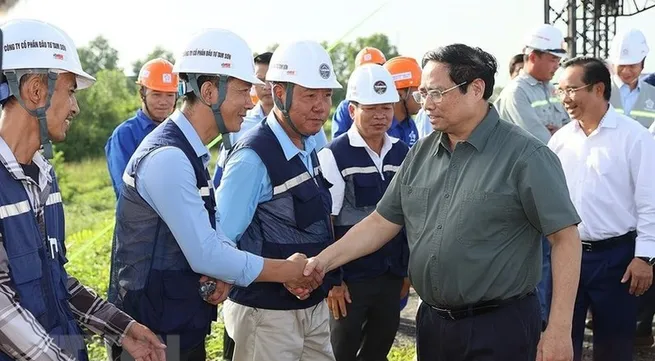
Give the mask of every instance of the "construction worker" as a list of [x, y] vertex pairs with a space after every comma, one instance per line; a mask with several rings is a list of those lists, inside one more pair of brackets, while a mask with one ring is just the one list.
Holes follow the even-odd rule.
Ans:
[[[331, 129], [333, 139], [349, 130], [353, 122], [353, 120], [350, 115], [349, 108], [349, 102], [345, 99], [339, 103], [333, 115]], [[376, 64], [381, 65], [386, 62], [386, 58], [383, 52], [374, 47], [363, 47], [357, 54], [355, 58], [355, 68], [365, 64]]]
[[[184, 96], [182, 106], [143, 140], [128, 163], [117, 205], [109, 291], [109, 299], [136, 319], [151, 327], [168, 345], [169, 356], [176, 360], [197, 361], [206, 360], [205, 339], [217, 314], [216, 305], [226, 298], [231, 284], [247, 286], [254, 282], [289, 282], [299, 277], [306, 259], [297, 253], [286, 260], [272, 260], [238, 250], [217, 225], [214, 193], [207, 167], [210, 157], [206, 144], [221, 134], [229, 143], [228, 133], [238, 131], [244, 115], [253, 107], [249, 95], [252, 84], [262, 84], [255, 76], [251, 50], [244, 40], [230, 31], [219, 29], [207, 29], [193, 35], [178, 56], [173, 70], [183, 82], [180, 93]], [[121, 359], [122, 350], [114, 346], [110, 353], [113, 360]], [[314, 281], [307, 289], [319, 286]], [[293, 283], [287, 286], [299, 289]]]
[[569, 120], [568, 116], [561, 103], [555, 94], [555, 88], [550, 82], [559, 67], [559, 62], [566, 52], [563, 48], [563, 36], [560, 30], [549, 24], [543, 24], [534, 29], [529, 35], [525, 43], [524, 54], [524, 65], [520, 74], [505, 87], [495, 102], [496, 107], [501, 117], [518, 125], [532, 134], [546, 144], [553, 133]]
[[0, 308], [2, 315], [0, 325], [0, 361], [22, 360], [88, 361], [88, 357], [82, 326], [104, 337], [106, 341], [124, 347], [133, 358], [165, 361], [164, 347], [152, 332], [81, 284], [65, 271], [66, 257], [64, 215], [61, 195], [54, 169], [47, 159], [53, 157], [51, 140], [57, 142], [64, 141], [72, 119], [80, 112], [74, 92], [92, 85], [96, 80], [82, 69], [76, 48], [71, 38], [60, 29], [50, 24], [35, 20], [12, 20], [2, 25], [1, 32], [4, 41], [1, 45], [2, 78], [0, 82], [0, 102], [2, 109], [0, 120], [0, 235]]
[[[353, 226], [372, 212], [404, 159], [409, 149], [405, 143], [389, 136], [386, 132], [393, 122], [394, 106], [400, 99], [391, 74], [382, 65], [366, 64], [355, 69], [349, 78], [346, 97], [354, 124], [346, 133], [331, 141], [318, 155], [322, 171], [327, 181], [331, 183], [332, 210], [335, 238], [339, 239]], [[409, 253], [406, 235], [404, 230], [377, 252], [343, 265], [343, 284], [331, 288], [328, 297], [328, 306], [333, 316], [330, 322], [331, 341], [336, 361], [360, 360], [365, 361], [385, 360], [395, 338], [400, 319], [400, 294], [407, 272]]]
[[414, 145], [418, 139], [418, 129], [412, 117], [418, 113], [421, 108], [420, 104], [416, 102], [412, 96], [413, 92], [417, 91], [421, 80], [421, 69], [418, 63], [415, 59], [410, 57], [398, 56], [387, 61], [384, 66], [392, 75], [395, 82], [395, 86], [401, 99], [394, 106], [394, 118], [391, 127], [387, 132], [390, 136], [403, 140], [410, 148]]
[[141, 100], [141, 107], [137, 112], [135, 116], [125, 121], [114, 129], [105, 146], [105, 151], [110, 178], [117, 198], [122, 187], [122, 175], [131, 156], [144, 138], [173, 112], [177, 98], [178, 76], [172, 73], [173, 65], [165, 59], [157, 58], [147, 62], [142, 66], [136, 82], [139, 86], [139, 93]]
[[[238, 248], [266, 257], [283, 259], [297, 251], [309, 256], [315, 255], [334, 241], [330, 217], [331, 201], [328, 184], [323, 178], [316, 153], [316, 141], [314, 135], [319, 132], [330, 111], [332, 91], [342, 87], [336, 79], [331, 60], [326, 50], [315, 41], [298, 41], [281, 45], [274, 51], [266, 79], [271, 84], [274, 102], [273, 110], [262, 123], [253, 128], [238, 141], [228, 157], [221, 182], [217, 192], [217, 205], [221, 225], [227, 236], [237, 243]], [[234, 287], [223, 307], [225, 328], [235, 341], [234, 359], [255, 361], [275, 359], [279, 361], [313, 361], [334, 360], [330, 339], [329, 314], [325, 299], [331, 286], [341, 284], [339, 273], [335, 272], [326, 276], [322, 287], [312, 292], [290, 293], [281, 286], [273, 283]]]
[[[553, 133], [569, 121], [568, 115], [556, 95], [554, 86], [550, 82], [559, 66], [559, 61], [567, 53], [563, 48], [563, 37], [561, 32], [551, 25], [545, 24], [536, 27], [528, 37], [524, 51], [524, 64], [520, 74], [505, 87], [495, 102], [495, 106], [501, 118], [516, 124], [546, 144]], [[552, 295], [552, 280], [550, 254], [551, 252], [549, 240], [544, 236], [542, 240], [542, 278], [537, 289], [544, 323], [548, 320]], [[551, 171], [544, 168], [544, 172]]]
[[[256, 77], [264, 83], [262, 84], [253, 85], [254, 97], [251, 90], [251, 95], [252, 99], [258, 99], [252, 103], [255, 104], [255, 108], [249, 110], [244, 118], [240, 131], [236, 133], [230, 133], [231, 143], [234, 144], [243, 134], [254, 126], [258, 124], [269, 114], [273, 107], [273, 101], [270, 84], [266, 82], [265, 77], [269, 67], [272, 52], [265, 52], [254, 57], [255, 71]], [[218, 188], [228, 150], [223, 147], [221, 147], [213, 179], [215, 188]], [[317, 144], [317, 149], [320, 149], [327, 144], [327, 138], [322, 127], [320, 131], [316, 136]]]
[[610, 48], [609, 59], [613, 70], [611, 103], [617, 112], [625, 114], [636, 120], [648, 129], [655, 120], [655, 87], [640, 79], [649, 50], [644, 34], [635, 28], [615, 35]]

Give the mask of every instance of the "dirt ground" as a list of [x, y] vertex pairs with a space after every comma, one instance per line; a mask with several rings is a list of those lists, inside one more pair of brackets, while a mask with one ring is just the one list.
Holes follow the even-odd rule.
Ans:
[[[410, 298], [407, 305], [401, 314], [401, 318], [399, 330], [396, 336], [396, 345], [400, 345], [405, 346], [414, 344], [415, 340], [415, 317], [418, 306], [418, 297], [412, 288]], [[650, 349], [638, 349], [635, 354], [633, 361], [651, 361], [655, 360], [655, 348], [651, 347]], [[584, 352], [583, 361], [592, 361], [592, 347], [591, 343], [592, 337], [591, 331], [587, 330], [584, 346]]]

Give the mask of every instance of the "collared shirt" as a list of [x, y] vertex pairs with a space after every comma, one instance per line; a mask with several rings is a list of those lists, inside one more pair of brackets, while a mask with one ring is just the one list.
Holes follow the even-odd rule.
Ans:
[[156, 128], [157, 124], [153, 121], [139, 108], [135, 116], [125, 121], [115, 128], [108, 140], [105, 146], [105, 151], [109, 173], [116, 196], [118, 198], [123, 181], [122, 176], [131, 157], [139, 145], [146, 135]]
[[[142, 159], [136, 173], [136, 185], [138, 193], [158, 214], [170, 229], [192, 268], [198, 273], [241, 286], [247, 286], [255, 280], [263, 269], [263, 259], [258, 256], [236, 249], [233, 243], [223, 234], [218, 218], [215, 231], [209, 223], [207, 211], [197, 189], [197, 181], [192, 165], [182, 150], [175, 147], [162, 147], [154, 151]], [[173, 121], [180, 129], [206, 167], [210, 159], [208, 150], [191, 124], [181, 111], [176, 110], [166, 122]]]
[[410, 251], [409, 272], [413, 286], [422, 299], [432, 305], [451, 306], [469, 305], [488, 300], [504, 299], [533, 291], [541, 277], [541, 234], [549, 235], [580, 221], [570, 200], [563, 171], [556, 155], [544, 144], [517, 126], [499, 119], [496, 109], [490, 106], [488, 113], [466, 141], [460, 142], [451, 150], [448, 136], [437, 131], [420, 140], [410, 151], [377, 207], [377, 212], [389, 221], [406, 227]]
[[[268, 115], [264, 113], [263, 108], [259, 102], [253, 109], [249, 110], [244, 118], [240, 131], [235, 133], [230, 133], [230, 138], [233, 145], [248, 131], [263, 120]], [[213, 178], [213, 182], [215, 187], [219, 184], [219, 177], [222, 177], [222, 173], [228, 153], [228, 151], [222, 147], [221, 147], [216, 167]], [[324, 147], [328, 141], [324, 130], [322, 127], [319, 132], [315, 135], [316, 147], [317, 151]]]
[[569, 122], [570, 119], [561, 102], [556, 96], [554, 85], [537, 80], [529, 74], [523, 71], [505, 87], [495, 102], [495, 106], [501, 118], [516, 124], [530, 133], [545, 144], [549, 141], [551, 134], [548, 126], [558, 128]]
[[[61, 350], [31, 313], [21, 306], [16, 291], [13, 287], [8, 257], [0, 233], [0, 315], [2, 315], [0, 323], [0, 350], [21, 361], [42, 360], [73, 361], [72, 357]], [[67, 286], [70, 295], [69, 304], [75, 318], [79, 323], [113, 343], [121, 344], [125, 334], [133, 322], [132, 318], [101, 298], [92, 290], [81, 285], [78, 280], [69, 275]], [[50, 174], [51, 166], [38, 151], [32, 159], [39, 169], [39, 179], [38, 184], [26, 175], [5, 141], [0, 136], [0, 161], [16, 181], [21, 182], [27, 193], [33, 211], [38, 218], [42, 217], [46, 201], [51, 198], [61, 202], [61, 194], [49, 192], [52, 181]]]
[[571, 198], [582, 220], [578, 228], [582, 240], [596, 241], [622, 235], [632, 230], [637, 230], [636, 255], [655, 257], [655, 175], [655, 141], [646, 129], [633, 119], [618, 113], [610, 106], [597, 128], [587, 137], [577, 121], [568, 124], [555, 134], [548, 145], [560, 158], [565, 174]]
[[[339, 215], [343, 204], [345, 193], [345, 182], [341, 173], [338, 167], [332, 151], [328, 148], [324, 148], [318, 154], [319, 162], [321, 165], [321, 169], [326, 180], [332, 184], [330, 191], [332, 199], [332, 215]], [[358, 128], [354, 126], [347, 131], [350, 146], [364, 148], [377, 169], [380, 175], [384, 180], [383, 163], [385, 157], [392, 147], [399, 139], [391, 137], [385, 133], [383, 145], [379, 155], [370, 148], [359, 132]]]
[[[247, 148], [242, 148], [233, 153], [227, 161], [221, 182], [216, 194], [217, 209], [220, 216], [220, 222], [227, 237], [236, 242], [251, 223], [258, 204], [272, 199], [273, 189], [266, 167], [255, 151]], [[287, 161], [298, 155], [310, 173], [314, 175], [314, 170], [310, 155], [316, 147], [316, 141], [314, 136], [308, 137], [305, 142], [305, 149], [301, 150], [295, 145], [279, 123], [274, 113], [270, 112], [265, 122], [271, 129], [281, 146]]]
[[613, 79], [619, 91], [623, 109], [625, 114], [630, 114], [631, 111], [639, 96], [641, 90], [642, 82], [643, 82], [640, 78], [637, 82], [635, 89], [630, 89], [629, 85], [624, 83], [617, 75], [613, 75]]

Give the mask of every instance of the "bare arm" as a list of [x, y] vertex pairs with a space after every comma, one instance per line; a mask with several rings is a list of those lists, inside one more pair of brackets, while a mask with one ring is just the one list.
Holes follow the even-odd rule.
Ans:
[[328, 272], [358, 258], [375, 252], [392, 239], [402, 229], [402, 225], [394, 224], [383, 217], [376, 211], [375, 211], [354, 226], [339, 240], [324, 250], [311, 261], [305, 270], [305, 275], [309, 275], [315, 268], [324, 273]]
[[552, 247], [551, 253], [551, 257], [553, 281], [553, 290], [551, 308], [548, 322], [549, 328], [554, 327], [562, 330], [570, 334], [572, 325], [573, 310], [577, 292], [580, 274], [581, 264], [581, 255], [582, 249], [577, 226], [570, 226], [547, 236]]

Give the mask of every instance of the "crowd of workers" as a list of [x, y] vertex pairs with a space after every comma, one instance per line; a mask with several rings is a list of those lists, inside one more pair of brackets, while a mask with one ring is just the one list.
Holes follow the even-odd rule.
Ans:
[[[594, 361], [631, 361], [635, 346], [653, 346], [655, 230], [655, 75], [642, 77], [648, 47], [644, 33], [635, 29], [616, 34], [608, 59], [581, 57], [567, 59], [562, 32], [548, 24], [540, 25], [527, 34], [523, 50], [509, 62], [510, 82], [492, 103], [497, 65], [495, 57], [481, 49], [457, 43], [429, 50], [420, 61], [403, 55], [388, 59], [378, 48], [364, 47], [357, 55], [344, 100], [335, 108], [330, 141], [322, 128], [330, 113], [334, 89], [340, 89], [329, 53], [316, 41], [291, 41], [256, 57], [244, 39], [225, 29], [205, 29], [191, 37], [173, 63], [158, 58], [144, 64], [137, 78], [142, 107], [114, 130], [104, 149], [117, 202], [107, 301], [66, 273], [65, 217], [56, 175], [50, 163], [53, 142], [61, 142], [79, 110], [74, 93], [96, 81], [81, 66], [75, 43], [61, 28], [38, 20], [13, 20], [2, 25], [2, 79], [0, 93], [0, 360], [88, 360], [84, 332], [95, 332], [105, 338], [110, 361], [205, 361], [205, 343], [222, 303], [225, 360], [384, 361], [392, 346], [412, 286], [421, 300], [416, 316], [418, 361], [581, 360], [585, 327], [592, 328]], [[207, 145], [219, 136], [223, 139], [213, 177], [209, 172], [210, 153]]]

